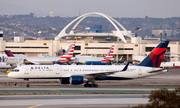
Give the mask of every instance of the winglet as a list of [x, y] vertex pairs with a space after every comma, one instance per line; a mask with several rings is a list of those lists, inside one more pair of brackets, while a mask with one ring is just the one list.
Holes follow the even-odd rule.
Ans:
[[126, 71], [128, 69], [129, 63], [129, 61], [124, 68], [122, 68], [124, 69], [120, 71]]

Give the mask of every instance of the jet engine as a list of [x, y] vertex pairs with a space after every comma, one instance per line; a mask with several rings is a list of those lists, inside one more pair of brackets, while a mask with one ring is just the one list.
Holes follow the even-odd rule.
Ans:
[[81, 84], [82, 84], [88, 80], [82, 76], [77, 76], [73, 75], [75, 76], [71, 76], [69, 80], [70, 84], [76, 85]]
[[74, 75], [69, 78], [65, 78], [61, 79], [60, 78], [61, 84], [71, 84], [75, 85], [82, 84], [85, 82], [87, 82], [87, 79], [82, 76], [78, 76]]

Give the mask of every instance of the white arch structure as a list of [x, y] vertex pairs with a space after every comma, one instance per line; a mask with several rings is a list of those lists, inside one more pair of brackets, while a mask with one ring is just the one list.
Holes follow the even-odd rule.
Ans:
[[[80, 16], [75, 19], [72, 21], [65, 27], [64, 28], [58, 35], [59, 36], [55, 37], [55, 40], [59, 40], [60, 38], [75, 34], [74, 31], [81, 21], [85, 19], [87, 17], [93, 15], [98, 15], [102, 16], [108, 20], [115, 28], [116, 29], [116, 33], [112, 35], [115, 36], [123, 40], [125, 44], [126, 42], [127, 44], [127, 42], [124, 37], [125, 36], [131, 37], [128, 31], [117, 21], [111, 17], [107, 15], [101, 13], [95, 12], [91, 12], [93, 13], [88, 13]], [[74, 26], [68, 35], [66, 32], [66, 29], [70, 26], [76, 21], [79, 20]], [[123, 37], [123, 35], [119, 28], [116, 26], [118, 25], [123, 29], [125, 33]]]

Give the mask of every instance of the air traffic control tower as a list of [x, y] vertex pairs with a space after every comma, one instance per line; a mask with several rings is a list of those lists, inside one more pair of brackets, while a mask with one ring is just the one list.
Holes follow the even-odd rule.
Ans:
[[[55, 37], [55, 40], [59, 40], [63, 37], [117, 37], [117, 38], [122, 40], [124, 43], [128, 43], [127, 42], [125, 38], [126, 37], [131, 38], [131, 36], [129, 32], [117, 21], [111, 17], [107, 15], [101, 13], [95, 12], [91, 12], [93, 13], [88, 13], [80, 16], [75, 19], [69, 23], [69, 24], [65, 26], [63, 30], [59, 33], [57, 37]], [[80, 33], [76, 33], [75, 30], [76, 32], [76, 27], [78, 26], [80, 22], [84, 20], [86, 17], [91, 16], [93, 15], [99, 15], [105, 18], [113, 25], [116, 30], [115, 32], [111, 33], [107, 33], [97, 32], [99, 33], [94, 32]], [[67, 29], [73, 24], [74, 24], [73, 28], [71, 29], [69, 33], [66, 33]], [[119, 26], [123, 31], [123, 33], [121, 30], [120, 32]], [[76, 24], [73, 23], [77, 22], [76, 23]]]

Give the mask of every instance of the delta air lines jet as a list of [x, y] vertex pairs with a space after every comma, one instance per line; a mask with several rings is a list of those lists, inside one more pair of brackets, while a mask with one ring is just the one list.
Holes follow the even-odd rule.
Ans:
[[[95, 84], [95, 80], [117, 80], [130, 79], [146, 77], [153, 75], [162, 73], [167, 71], [162, 68], [160, 68], [160, 65], [166, 51], [169, 41], [162, 41], [158, 46], [154, 48], [152, 52], [139, 64], [136, 66], [128, 66], [128, 63], [126, 66], [120, 65], [26, 65], [15, 68], [12, 72], [7, 75], [8, 77], [12, 78], [28, 80], [31, 79], [60, 79], [62, 85], [63, 84], [81, 84], [85, 83], [83, 87], [99, 87], [97, 86], [99, 85]], [[31, 86], [27, 82], [27, 87]]]

